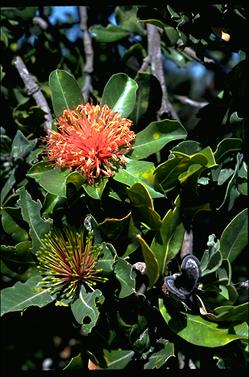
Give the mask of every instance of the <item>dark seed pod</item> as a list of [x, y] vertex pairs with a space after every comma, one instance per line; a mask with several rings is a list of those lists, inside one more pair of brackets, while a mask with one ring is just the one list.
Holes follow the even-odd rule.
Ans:
[[182, 272], [173, 274], [172, 276], [168, 276], [164, 278], [164, 283], [162, 287], [162, 291], [167, 297], [171, 297], [177, 301], [181, 301], [183, 303], [187, 303], [192, 301], [192, 294], [197, 287], [199, 280], [201, 276], [200, 264], [199, 259], [192, 255], [186, 255], [182, 261], [181, 268]]
[[198, 258], [192, 255], [186, 255], [183, 259], [181, 264], [182, 276], [185, 282], [185, 287], [188, 292], [191, 293], [197, 288], [199, 280], [201, 276], [200, 262], [199, 262]]

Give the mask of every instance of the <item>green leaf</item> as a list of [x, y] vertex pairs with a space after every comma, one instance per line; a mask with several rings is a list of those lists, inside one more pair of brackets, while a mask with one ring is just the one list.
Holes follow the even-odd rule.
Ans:
[[[9, 174], [9, 176], [7, 180], [2, 188], [1, 193], [1, 206], [4, 206], [4, 202], [8, 194], [10, 193], [12, 194], [12, 192], [11, 192], [13, 187], [16, 182], [15, 176], [16, 168], [13, 168]], [[7, 199], [8, 201], [8, 198]]]
[[80, 353], [74, 357], [72, 357], [68, 364], [61, 370], [82, 370], [84, 368], [84, 364], [82, 358], [81, 353]]
[[121, 258], [118, 258], [118, 259], [114, 266], [114, 272], [121, 286], [121, 289], [119, 293], [119, 298], [124, 298], [131, 295], [131, 294], [135, 292], [135, 274], [132, 268], [132, 265], [130, 264], [125, 260]]
[[238, 138], [228, 138], [224, 139], [218, 144], [216, 149], [214, 153], [215, 159], [217, 162], [218, 163], [219, 163], [224, 160], [227, 156], [227, 155], [231, 153], [231, 152], [240, 151], [242, 147], [242, 140]]
[[64, 171], [59, 168], [52, 168], [51, 165], [46, 162], [39, 162], [32, 166], [26, 175], [36, 180], [39, 184], [42, 187], [49, 193], [58, 196], [66, 198], [66, 184], [70, 182], [74, 184], [83, 184], [84, 180], [83, 176], [76, 172], [72, 172], [69, 170], [64, 170]]
[[94, 186], [90, 186], [90, 185], [86, 183], [82, 185], [85, 191], [88, 195], [94, 199], [99, 200], [100, 200], [103, 194], [105, 188], [108, 181], [108, 179], [107, 178], [103, 178], [100, 182], [96, 183]]
[[191, 140], [185, 140], [174, 146], [174, 151], [179, 151], [187, 155], [192, 155], [201, 151], [202, 149], [201, 144], [198, 142]]
[[235, 306], [229, 305], [231, 306], [221, 306], [214, 309], [215, 314], [211, 313], [208, 313], [207, 317], [212, 320], [218, 322], [222, 321], [233, 322], [239, 322], [248, 321], [249, 315], [249, 303], [247, 302], [240, 305]]
[[61, 198], [56, 195], [55, 195], [48, 193], [47, 193], [45, 197], [45, 199], [43, 205], [43, 217], [45, 218], [49, 217], [50, 214], [52, 214], [55, 208], [58, 204], [60, 202]]
[[160, 151], [165, 145], [174, 140], [182, 139], [186, 137], [187, 133], [183, 126], [177, 121], [173, 120], [162, 120], [150, 123], [145, 129], [137, 133], [135, 141], [132, 148], [132, 152], [130, 157], [138, 160], [146, 158], [152, 154]]
[[153, 174], [155, 169], [153, 163], [145, 161], [138, 161], [126, 158], [126, 168], [120, 170], [114, 175], [113, 179], [117, 181], [127, 185], [129, 187], [133, 185], [138, 182], [144, 185], [150, 194], [152, 198], [160, 198], [165, 196], [153, 188], [154, 178]]
[[248, 244], [248, 209], [246, 208], [233, 218], [233, 219], [227, 226], [222, 233], [220, 240], [220, 250], [222, 255], [224, 259], [228, 259], [231, 263], [234, 261]]
[[20, 205], [23, 218], [29, 225], [30, 229], [30, 233], [32, 240], [32, 247], [33, 251], [38, 250], [42, 244], [41, 240], [45, 234], [49, 232], [51, 228], [51, 219], [50, 221], [42, 219], [40, 214], [41, 210], [41, 204], [39, 200], [37, 201], [32, 200], [31, 196], [25, 188], [23, 187], [17, 190], [18, 195], [19, 193], [20, 198], [18, 201], [19, 205]]
[[216, 209], [220, 210], [224, 205], [228, 200], [228, 211], [230, 211], [234, 204], [235, 200], [239, 195], [239, 191], [237, 190], [236, 183], [237, 178], [239, 170], [240, 167], [243, 159], [243, 155], [239, 153], [238, 153], [236, 157], [236, 163], [234, 171], [232, 176], [228, 183], [226, 190], [226, 192], [223, 200], [219, 207]]
[[79, 298], [74, 301], [70, 306], [73, 314], [77, 322], [82, 325], [82, 329], [84, 333], [89, 334], [93, 328], [96, 324], [99, 316], [98, 304], [103, 304], [105, 298], [104, 297], [99, 289], [97, 289], [92, 292], [87, 293], [85, 288], [82, 284], [79, 296]]
[[168, 25], [164, 27], [164, 32], [166, 36], [167, 46], [175, 46], [179, 38], [179, 34], [177, 29], [171, 26]]
[[153, 201], [147, 189], [143, 184], [139, 183], [135, 183], [130, 189], [127, 189], [127, 194], [134, 208], [133, 211], [140, 221], [145, 224], [151, 229], [158, 230], [161, 225], [161, 220], [160, 216], [154, 209]]
[[185, 230], [181, 220], [180, 200], [178, 196], [175, 202], [175, 208], [168, 211], [162, 221], [161, 229], [156, 234], [150, 246], [153, 251], [158, 263], [159, 267], [159, 274], [163, 276], [166, 272], [166, 268], [171, 259], [175, 257], [179, 251], [181, 247], [184, 235]]
[[0, 245], [0, 255], [3, 260], [12, 262], [20, 264], [30, 263], [34, 262], [33, 259], [31, 252], [31, 242], [29, 241], [23, 241], [18, 243], [18, 244], [14, 246], [6, 245]]
[[101, 100], [101, 104], [107, 104], [112, 110], [112, 112], [119, 112], [122, 117], [128, 117], [133, 110], [136, 99], [136, 92], [138, 87], [137, 83], [126, 74], [122, 73], [118, 73], [113, 75], [108, 81], [104, 88], [103, 95]]
[[159, 275], [159, 269], [158, 262], [153, 251], [148, 245], [144, 239], [139, 235], [137, 235], [137, 238], [139, 242], [141, 247], [144, 260], [146, 264], [146, 273], [148, 277], [149, 281], [149, 287], [151, 287], [155, 284], [158, 279]]
[[143, 35], [145, 34], [144, 29], [140, 23], [138, 23], [137, 14], [137, 7], [135, 6], [131, 6], [128, 10], [126, 6], [118, 6], [116, 7], [115, 8], [115, 16], [118, 24], [124, 29], [130, 32], [137, 34]]
[[[138, 83], [138, 88], [136, 98], [136, 103], [134, 108], [132, 112], [129, 117], [134, 121], [134, 124], [137, 124], [140, 118], [146, 113], [157, 111], [160, 107], [161, 104], [160, 85], [157, 79], [152, 75], [148, 73], [142, 73], [138, 72], [134, 80]], [[123, 58], [126, 56], [124, 54]]]
[[96, 265], [96, 269], [100, 269], [105, 273], [111, 273], [113, 270], [114, 258], [117, 254], [115, 249], [112, 245], [108, 243], [103, 242], [101, 243], [102, 251], [98, 259], [98, 261]]
[[49, 85], [51, 90], [52, 96], [52, 102], [54, 111], [57, 116], [61, 115], [65, 109], [73, 109], [77, 107], [77, 105], [84, 103], [84, 99], [82, 95], [81, 90], [79, 87], [77, 82], [73, 76], [69, 73], [63, 70], [58, 70], [58, 69], [50, 73], [49, 80]]
[[104, 358], [106, 362], [106, 367], [101, 369], [123, 369], [128, 365], [132, 358], [134, 354], [134, 351], [130, 350], [113, 350], [109, 351], [105, 349], [103, 350], [104, 354]]
[[126, 216], [120, 219], [118, 218], [107, 218], [101, 223], [99, 223], [99, 228], [104, 235], [109, 239], [110, 239], [112, 243], [119, 239], [119, 238], [122, 233], [127, 234], [129, 228], [129, 224], [131, 215], [130, 211]]
[[105, 28], [101, 25], [90, 26], [89, 30], [92, 34], [93, 38], [95, 38], [97, 42], [106, 43], [115, 42], [120, 40], [128, 36], [129, 32], [126, 30], [118, 26], [109, 24]]
[[25, 229], [24, 229], [19, 225], [18, 220], [18, 216], [20, 213], [20, 209], [16, 208], [6, 207], [4, 210], [3, 208], [1, 212], [2, 218], [2, 224], [4, 231], [12, 237], [15, 241], [19, 242], [28, 240], [28, 234]]
[[48, 289], [44, 290], [38, 290], [36, 285], [40, 282], [41, 278], [40, 276], [33, 276], [24, 283], [18, 282], [12, 287], [6, 288], [1, 291], [1, 316], [9, 312], [22, 311], [26, 309], [31, 306], [37, 306], [41, 308], [48, 304], [54, 301], [48, 292]]
[[248, 326], [245, 322], [238, 327], [236, 326], [224, 327], [220, 327], [218, 323], [211, 322], [204, 319], [200, 315], [186, 314], [171, 315], [167, 310], [162, 299], [159, 299], [159, 308], [162, 315], [165, 321], [173, 332], [188, 342], [195, 345], [205, 347], [211, 348], [220, 347], [225, 345], [235, 340], [239, 339], [248, 340]]
[[215, 241], [215, 235], [213, 234], [208, 237], [208, 241], [207, 243], [208, 249], [205, 250], [202, 257], [201, 261], [201, 265], [202, 277], [206, 275], [210, 274], [214, 272], [221, 266], [222, 262], [222, 256], [220, 250], [220, 244], [219, 240]]
[[[166, 193], [176, 187], [180, 183], [184, 183], [194, 175], [196, 185], [199, 177], [199, 176], [204, 169], [209, 168], [216, 166], [216, 165], [213, 153], [210, 147], [207, 147], [196, 154], [188, 155], [177, 150], [172, 150], [173, 157], [158, 166], [155, 170], [155, 187], [162, 187], [165, 192]], [[195, 185], [192, 181], [190, 185]]]
[[165, 339], [160, 338], [156, 341], [156, 345], [155, 347], [157, 350], [160, 346], [161, 349], [156, 352], [154, 351], [147, 362], [145, 363], [144, 368], [145, 369], [158, 369], [162, 367], [168, 360], [171, 357], [175, 357], [174, 350], [174, 344]]
[[33, 150], [37, 142], [37, 139], [28, 140], [19, 129], [17, 132], [14, 138], [12, 143], [11, 156], [14, 160], [20, 159], [25, 157], [29, 153]]

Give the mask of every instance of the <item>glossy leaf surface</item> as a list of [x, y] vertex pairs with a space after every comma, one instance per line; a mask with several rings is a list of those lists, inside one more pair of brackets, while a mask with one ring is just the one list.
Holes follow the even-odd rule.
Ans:
[[84, 286], [82, 284], [79, 295], [79, 298], [74, 301], [71, 305], [71, 309], [74, 316], [77, 322], [82, 325], [82, 329], [86, 334], [90, 333], [97, 322], [99, 315], [98, 305], [102, 304], [105, 298], [104, 297], [99, 289], [97, 289], [92, 292], [87, 292]]
[[248, 337], [248, 325], [244, 322], [241, 324], [229, 327], [220, 328], [219, 324], [203, 319], [200, 315], [186, 314], [180, 314], [174, 317], [170, 315], [165, 306], [162, 299], [159, 299], [159, 308], [162, 315], [164, 319], [172, 331], [179, 336], [190, 343], [200, 346], [211, 348], [223, 346], [233, 341], [238, 339], [242, 339], [246, 340]]
[[128, 117], [132, 111], [134, 107], [136, 98], [136, 93], [138, 86], [136, 82], [127, 75], [123, 73], [117, 73], [112, 76], [108, 81], [104, 89], [101, 101], [101, 104], [107, 104], [111, 108], [113, 112], [119, 112], [122, 117]]
[[42, 278], [39, 276], [33, 276], [24, 283], [18, 281], [13, 287], [6, 288], [1, 291], [1, 315], [5, 314], [9, 312], [22, 311], [26, 309], [31, 306], [35, 306], [42, 307], [52, 302], [53, 300], [47, 290], [37, 289], [37, 285]]
[[152, 122], [143, 130], [137, 133], [135, 141], [132, 149], [131, 158], [139, 160], [147, 157], [154, 153], [158, 152], [166, 145], [170, 142], [174, 140], [182, 139], [186, 137], [187, 133], [183, 126], [179, 122], [172, 120], [162, 120], [160, 121]]
[[77, 105], [84, 103], [84, 100], [80, 89], [76, 80], [71, 74], [66, 71], [57, 69], [50, 74], [49, 79], [49, 84], [52, 94], [52, 102], [55, 115], [60, 116], [65, 109], [73, 109], [77, 107]]

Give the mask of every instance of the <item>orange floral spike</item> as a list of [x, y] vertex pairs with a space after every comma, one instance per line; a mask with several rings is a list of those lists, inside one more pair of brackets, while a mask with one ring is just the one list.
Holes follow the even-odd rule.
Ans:
[[124, 166], [125, 162], [124, 154], [132, 148], [131, 142], [135, 139], [135, 133], [129, 129], [133, 122], [126, 118], [122, 118], [120, 112], [114, 112], [106, 105], [93, 105], [88, 103], [79, 105], [76, 109], [72, 110], [68, 109], [64, 110], [63, 115], [59, 117], [57, 123], [58, 132], [52, 131], [48, 137], [46, 151], [49, 161], [53, 162], [55, 166], [63, 167], [72, 170], [76, 170], [82, 172], [85, 177], [87, 182], [91, 185], [95, 184], [98, 179], [104, 176], [111, 177], [121, 164]]

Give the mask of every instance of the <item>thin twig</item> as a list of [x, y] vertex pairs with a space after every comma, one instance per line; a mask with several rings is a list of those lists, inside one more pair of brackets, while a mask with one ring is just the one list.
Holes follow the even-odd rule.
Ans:
[[202, 64], [214, 63], [216, 62], [212, 59], [204, 56], [203, 61], [199, 58], [194, 50], [190, 47], [185, 47], [183, 50], [184, 53], [193, 59]]
[[163, 67], [161, 51], [160, 44], [161, 39], [160, 35], [159, 30], [156, 26], [148, 23], [147, 25], [148, 41], [148, 55], [150, 60], [151, 66], [151, 73], [158, 79], [161, 86], [162, 92], [162, 99], [161, 106], [158, 112], [159, 117], [165, 114], [169, 117], [173, 119], [180, 120], [177, 114], [169, 100], [168, 95], [165, 77]]
[[14, 58], [13, 63], [18, 71], [19, 74], [23, 81], [28, 95], [32, 95], [36, 103], [45, 113], [45, 117], [44, 128], [47, 134], [49, 134], [51, 130], [52, 124], [52, 116], [47, 102], [38, 84], [36, 83], [31, 75], [28, 70], [25, 64], [20, 56], [18, 56]]
[[48, 24], [46, 20], [45, 20], [41, 17], [35, 16], [37, 17], [34, 17], [32, 21], [34, 25], [40, 26], [39, 27], [40, 29], [45, 30], [48, 28]]
[[200, 102], [193, 100], [188, 97], [179, 95], [177, 95], [173, 96], [181, 102], [181, 103], [189, 105], [193, 107], [200, 108], [204, 107], [204, 106], [208, 105], [208, 102]]
[[85, 57], [85, 63], [84, 68], [85, 76], [84, 85], [82, 89], [82, 93], [85, 100], [87, 101], [89, 98], [90, 93], [92, 89], [91, 80], [91, 74], [93, 71], [93, 66], [94, 54], [92, 46], [92, 41], [88, 31], [87, 24], [87, 7], [85, 6], [79, 6], [80, 20], [80, 28], [83, 33], [83, 41]]

